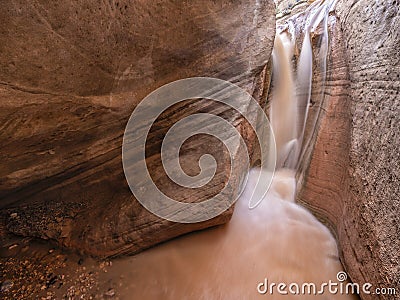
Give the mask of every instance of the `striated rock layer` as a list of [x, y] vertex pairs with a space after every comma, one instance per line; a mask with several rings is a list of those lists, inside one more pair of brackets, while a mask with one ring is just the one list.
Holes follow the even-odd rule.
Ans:
[[[183, 78], [195, 76], [216, 77], [234, 82], [260, 100], [269, 77], [267, 66], [271, 54], [275, 29], [274, 5], [272, 1], [193, 1], [183, 2], [179, 0], [140, 1], [109, 1], [101, 2], [41, 1], [29, 2], [16, 0], [3, 3], [0, 18], [4, 21], [0, 30], [0, 129], [1, 158], [0, 177], [0, 203], [2, 219], [11, 233], [55, 240], [60, 244], [99, 256], [111, 256], [127, 253], [133, 253], [184, 233], [227, 222], [232, 212], [228, 211], [216, 218], [202, 223], [184, 225], [163, 220], [146, 211], [133, 197], [124, 178], [121, 159], [122, 138], [126, 123], [135, 106], [150, 92], [166, 83]], [[187, 101], [169, 108], [155, 123], [149, 135], [146, 149], [150, 172], [155, 181], [167, 195], [174, 195], [174, 199], [191, 202], [204, 200], [217, 193], [227, 181], [229, 166], [224, 148], [218, 141], [200, 136], [193, 137], [184, 144], [182, 156], [189, 174], [198, 172], [198, 158], [201, 153], [212, 153], [218, 162], [217, 175], [204, 189], [181, 189], [166, 179], [160, 160], [161, 141], [167, 129], [180, 119], [195, 112], [209, 112], [221, 116], [233, 124], [243, 136], [251, 152], [253, 151], [254, 133], [240, 115], [228, 107], [204, 99]], [[231, 186], [233, 196], [238, 187]]]
[[[400, 281], [400, 167], [399, 163], [400, 133], [398, 127], [400, 120], [400, 61], [398, 54], [400, 43], [399, 24], [400, 20], [399, 1], [379, 2], [342, 0], [337, 3], [337, 13], [338, 21], [332, 30], [330, 65], [322, 111], [318, 119], [317, 128], [313, 135], [314, 145], [307, 149], [299, 178], [302, 183], [297, 199], [310, 208], [336, 233], [342, 253], [342, 261], [353, 282], [361, 284], [368, 282], [373, 285], [371, 292], [377, 287], [396, 288], [399, 293]], [[397, 299], [398, 296], [365, 294], [361, 293], [361, 299]]]

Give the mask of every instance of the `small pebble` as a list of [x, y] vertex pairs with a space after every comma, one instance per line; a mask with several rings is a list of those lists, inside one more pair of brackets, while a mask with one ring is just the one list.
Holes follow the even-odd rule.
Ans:
[[1, 292], [8, 292], [14, 285], [13, 281], [9, 280], [5, 280], [5, 281], [1, 283]]
[[115, 292], [113, 288], [110, 288], [105, 294], [106, 296], [113, 297], [115, 294]]
[[17, 245], [19, 244], [14, 244], [8, 247], [10, 248], [7, 249], [11, 250], [19, 246]]

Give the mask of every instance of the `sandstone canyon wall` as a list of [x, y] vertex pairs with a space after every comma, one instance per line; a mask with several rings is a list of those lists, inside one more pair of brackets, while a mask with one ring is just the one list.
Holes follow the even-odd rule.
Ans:
[[[337, 236], [341, 250], [343, 263], [352, 280], [361, 284], [368, 282], [377, 287], [400, 287], [400, 166], [399, 162], [400, 134], [399, 130], [400, 118], [400, 60], [399, 56], [400, 40], [400, 1], [362, 1], [342, 0], [337, 3], [336, 10], [337, 22], [332, 31], [330, 64], [322, 112], [319, 116], [317, 130], [313, 133], [314, 146], [307, 150], [299, 177], [301, 188], [298, 195], [298, 200], [314, 211], [316, 215], [330, 227]], [[397, 299], [396, 296], [361, 294], [362, 299]]]
[[[203, 1], [157, 0], [88, 2], [54, 1], [15, 1], [4, 2], [0, 11], [2, 23], [0, 31], [0, 118], [1, 136], [0, 199], [1, 220], [7, 231], [15, 234], [54, 240], [62, 245], [100, 256], [112, 256], [125, 253], [133, 253], [178, 235], [228, 221], [232, 211], [228, 211], [216, 218], [202, 223], [192, 224], [173, 223], [159, 218], [145, 210], [133, 197], [124, 178], [121, 159], [122, 138], [127, 121], [137, 103], [156, 88], [174, 80], [195, 76], [215, 77], [236, 83], [260, 101], [269, 80], [267, 65], [271, 54], [275, 30], [274, 5], [272, 1]], [[190, 100], [170, 108], [158, 119], [150, 132], [146, 151], [150, 172], [166, 193], [189, 202], [200, 201], [218, 192], [227, 180], [226, 152], [222, 151], [218, 141], [195, 137], [186, 143], [182, 156], [195, 171], [198, 166], [197, 158], [200, 152], [212, 152], [220, 162], [215, 179], [201, 191], [181, 189], [164, 179], [159, 152], [163, 135], [170, 126], [182, 117], [197, 112], [208, 112], [220, 115], [231, 123], [243, 134], [250, 150], [254, 141], [254, 135], [239, 114], [228, 107], [205, 100]], [[238, 188], [232, 185], [232, 193]]]

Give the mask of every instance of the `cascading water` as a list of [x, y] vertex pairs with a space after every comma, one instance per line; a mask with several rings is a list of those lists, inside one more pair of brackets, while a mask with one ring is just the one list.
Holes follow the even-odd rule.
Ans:
[[[328, 15], [335, 3], [327, 1], [316, 1], [305, 11], [299, 19], [304, 21], [304, 37], [297, 65], [293, 63], [297, 51], [295, 30], [296, 18], [287, 21], [287, 25], [281, 28], [277, 34], [273, 56], [273, 94], [270, 107], [271, 125], [274, 131], [278, 153], [278, 168], [271, 187], [263, 201], [255, 209], [249, 210], [247, 204], [258, 176], [257, 172], [250, 171], [248, 184], [238, 201], [231, 221], [225, 226], [191, 234], [168, 242], [129, 258], [116, 260], [107, 276], [112, 279], [124, 273], [119, 285], [119, 294], [122, 299], [253, 299], [257, 298], [280, 299], [308, 299], [316, 297], [323, 299], [354, 299], [353, 295], [323, 293], [318, 295], [303, 294], [295, 295], [284, 295], [266, 288], [271, 283], [298, 284], [313, 283], [319, 288], [323, 282], [336, 281], [337, 272], [342, 271], [335, 240], [327, 228], [320, 223], [309, 211], [294, 203], [296, 185], [295, 180], [296, 169], [304, 144], [306, 122], [315, 123], [315, 118], [308, 121], [312, 85], [313, 61], [319, 67], [322, 77], [317, 92], [322, 98], [326, 67], [326, 59], [328, 48]], [[317, 53], [313, 53], [310, 35], [318, 28], [322, 29]]]
[[[328, 47], [328, 18], [336, 3], [336, 1], [315, 1], [300, 17], [296, 16], [287, 21], [285, 25], [278, 28], [272, 57], [274, 66], [273, 73], [273, 79], [274, 85], [271, 103], [270, 113], [271, 125], [275, 134], [278, 155], [277, 160], [277, 168], [286, 167], [292, 169], [296, 169], [304, 144], [309, 143], [310, 139], [304, 139], [306, 124], [307, 120], [311, 122], [310, 128], [315, 128], [318, 112], [312, 120], [308, 118], [313, 79], [313, 64], [315, 60], [321, 78], [314, 90], [319, 90], [317, 98], [322, 99], [324, 93]], [[293, 59], [295, 55], [296, 41], [295, 20], [304, 22], [302, 27], [304, 37], [302, 43], [300, 54], [297, 59], [296, 73], [294, 70]], [[310, 35], [316, 31], [319, 26], [322, 30], [317, 42], [318, 46], [313, 54]]]

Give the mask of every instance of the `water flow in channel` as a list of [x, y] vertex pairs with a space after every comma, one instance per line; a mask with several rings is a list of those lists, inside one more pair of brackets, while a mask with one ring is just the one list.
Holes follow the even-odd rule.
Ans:
[[[272, 294], [265, 284], [274, 283], [296, 284], [313, 283], [318, 287], [325, 283], [336, 280], [337, 273], [342, 271], [336, 242], [329, 230], [304, 208], [294, 203], [296, 183], [294, 175], [301, 152], [311, 93], [313, 61], [317, 61], [322, 73], [325, 74], [328, 42], [327, 17], [333, 3], [315, 1], [306, 12], [306, 22], [303, 41], [297, 67], [291, 65], [295, 47], [295, 37], [290, 25], [277, 35], [273, 57], [274, 87], [270, 113], [278, 150], [278, 170], [275, 175], [270, 189], [264, 200], [254, 210], [249, 210], [247, 205], [257, 179], [257, 172], [250, 170], [248, 183], [236, 206], [232, 219], [227, 225], [187, 235], [165, 243], [131, 257], [116, 260], [107, 275], [110, 279], [125, 274], [120, 285], [119, 295], [123, 299], [264, 299], [308, 299], [316, 297], [320, 299], [354, 299], [351, 295], [325, 293], [321, 295], [283, 295], [274, 290]], [[323, 27], [319, 50], [314, 60], [311, 43], [310, 34], [318, 25]], [[267, 294], [262, 294], [257, 289], [258, 285]]]

